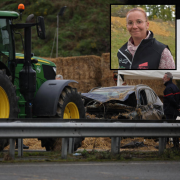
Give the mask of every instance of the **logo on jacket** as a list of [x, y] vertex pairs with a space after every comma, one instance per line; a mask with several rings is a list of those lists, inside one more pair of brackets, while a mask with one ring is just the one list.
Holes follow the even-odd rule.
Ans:
[[140, 66], [136, 69], [148, 69], [148, 62], [146, 62], [138, 65]]
[[119, 59], [119, 63], [126, 64], [128, 63], [128, 60], [126, 59], [121, 59], [123, 58]]
[[123, 66], [119, 66], [119, 69], [125, 69], [125, 67]]

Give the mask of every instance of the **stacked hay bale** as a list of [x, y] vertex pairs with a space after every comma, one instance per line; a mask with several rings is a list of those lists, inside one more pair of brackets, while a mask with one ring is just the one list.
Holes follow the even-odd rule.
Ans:
[[[101, 57], [92, 55], [88, 56], [70, 57], [65, 57], [67, 58], [60, 57], [52, 59], [48, 59], [55, 63], [57, 67], [57, 74], [62, 74], [65, 80], [66, 79], [70, 79], [75, 80], [79, 83], [78, 84], [74, 83], [71, 83], [71, 86], [77, 88], [79, 92], [87, 92], [93, 88], [99, 86], [105, 87], [112, 86], [116, 86], [116, 84], [113, 79], [113, 74], [114, 70], [110, 70], [110, 53], [103, 53]], [[161, 98], [163, 97], [163, 92], [165, 88], [161, 79], [129, 79], [125, 82], [129, 85], [134, 85], [143, 84], [147, 85], [153, 89], [157, 95]], [[176, 84], [175, 80], [172, 81]]]
[[101, 60], [101, 70], [102, 74], [101, 85], [102, 87], [115, 86], [116, 86], [116, 84], [114, 80], [113, 79], [113, 74], [114, 70], [110, 70], [110, 53], [104, 53], [103, 55], [102, 53]]
[[57, 68], [57, 74], [59, 74], [63, 75], [63, 78], [66, 79], [70, 79], [74, 80], [78, 82], [78, 84], [74, 83], [69, 84], [73, 87], [77, 88], [79, 92], [87, 92], [91, 90], [93, 88], [99, 86], [101, 86], [101, 58], [98, 56], [91, 55], [89, 56], [69, 57], [64, 58], [60, 57], [55, 59], [50, 59], [56, 64]]
[[93, 88], [102, 86], [100, 87], [116, 86], [116, 84], [114, 80], [113, 79], [113, 74], [114, 70], [110, 70], [110, 53], [103, 53], [101, 57], [92, 55], [88, 56], [68, 57], [49, 58], [45, 58], [55, 63], [57, 67], [57, 74], [62, 74], [64, 79], [69, 79], [76, 80], [79, 84], [73, 83], [70, 84], [71, 86], [77, 88], [79, 92], [87, 92]]

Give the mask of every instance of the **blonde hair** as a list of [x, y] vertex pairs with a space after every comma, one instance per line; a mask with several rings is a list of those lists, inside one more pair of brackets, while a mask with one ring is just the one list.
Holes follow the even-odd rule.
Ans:
[[139, 7], [135, 8], [134, 8], [130, 10], [127, 12], [126, 17], [127, 19], [127, 16], [130, 12], [139, 11], [143, 13], [145, 16], [147, 22], [148, 20], [148, 18], [146, 13], [145, 10]]

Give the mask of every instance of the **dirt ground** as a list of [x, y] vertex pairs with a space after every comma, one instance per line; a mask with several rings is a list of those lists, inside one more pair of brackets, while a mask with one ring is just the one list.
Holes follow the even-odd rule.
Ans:
[[[134, 141], [135, 142], [143, 143], [144, 145], [144, 147], [137, 147], [139, 146], [132, 148], [120, 148], [121, 151], [126, 150], [133, 151], [131, 150], [144, 151], [158, 151], [157, 147], [156, 149], [155, 147], [159, 145], [159, 142], [157, 142], [153, 139], [145, 139], [142, 137], [137, 137], [135, 138], [127, 138], [121, 139], [120, 143], [120, 147], [124, 146], [125, 145]], [[84, 138], [86, 139], [82, 142], [82, 146], [78, 149], [96, 149], [111, 150], [111, 139], [109, 138]], [[172, 147], [172, 143], [170, 141], [166, 146], [166, 148], [168, 148]]]
[[[29, 149], [32, 150], [45, 150], [45, 148], [43, 147], [41, 147], [41, 141], [40, 141], [36, 138], [32, 138], [30, 139], [23, 139], [23, 144], [26, 144], [24, 145], [29, 146]], [[5, 150], [9, 149], [9, 144], [8, 146], [4, 148]]]
[[[84, 138], [86, 139], [82, 142], [82, 146], [78, 149], [96, 149], [107, 150], [111, 150], [111, 139], [106, 137], [105, 138], [101, 137], [99, 138], [91, 137], [87, 137], [89, 138]], [[158, 146], [158, 142], [156, 142], [152, 139], [145, 139], [141, 137], [139, 138], [126, 138], [121, 140], [121, 144], [120, 145], [121, 147], [124, 146], [124, 145], [134, 141], [138, 142], [142, 142], [144, 143], [144, 147], [126, 148], [120, 148], [120, 150], [127, 150], [131, 151], [134, 150], [151, 151], [157, 151], [159, 150], [154, 147], [157, 146]], [[43, 147], [41, 147], [41, 141], [38, 141], [37, 137], [32, 139], [24, 139], [23, 142], [25, 145], [29, 146], [29, 149], [32, 150], [45, 150], [45, 148]], [[170, 143], [166, 145], [166, 148], [168, 148], [172, 147], [172, 143]], [[8, 146], [4, 149], [9, 149], [9, 146]]]

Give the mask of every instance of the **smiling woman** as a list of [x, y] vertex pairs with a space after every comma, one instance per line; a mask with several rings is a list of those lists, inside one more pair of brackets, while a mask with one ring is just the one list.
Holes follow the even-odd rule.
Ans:
[[175, 64], [173, 58], [173, 57], [168, 46], [156, 40], [153, 36], [154, 36], [152, 31], [148, 30], [149, 26], [149, 23], [146, 12], [143, 9], [139, 8], [134, 8], [127, 12], [126, 17], [126, 26], [131, 36], [128, 41], [128, 42], [123, 45], [118, 51], [117, 55], [119, 63], [119, 69], [175, 69]]

